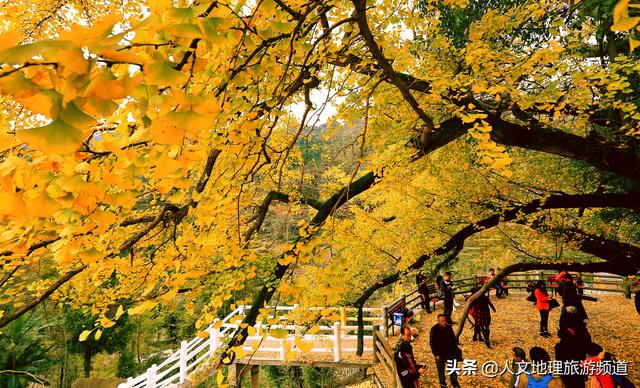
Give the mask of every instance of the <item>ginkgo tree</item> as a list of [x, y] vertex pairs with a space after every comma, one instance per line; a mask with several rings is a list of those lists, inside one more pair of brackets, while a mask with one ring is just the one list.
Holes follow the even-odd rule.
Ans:
[[[497, 1], [480, 8], [477, 1], [299, 1], [279, 0], [214, 2], [151, 0], [86, 7], [84, 2], [39, 2], [43, 14], [15, 14], [5, 23], [0, 46], [0, 91], [3, 105], [0, 138], [0, 292], [1, 328], [50, 299], [97, 316], [94, 328], [81, 337], [108, 330], [122, 314], [142, 314], [163, 303], [200, 294], [205, 289], [213, 295], [196, 326], [203, 330], [229, 298], [253, 285], [245, 300], [253, 304], [237, 336], [228, 345], [231, 350], [245, 339], [253, 323], [266, 318], [264, 307], [276, 294], [292, 302], [321, 305], [353, 303], [361, 308], [373, 291], [401, 279], [439, 255], [452, 261], [469, 237], [509, 221], [554, 238], [582, 241], [605, 234], [607, 241], [639, 244], [635, 221], [640, 178], [638, 81], [640, 69], [635, 49], [636, 4], [625, 0], [610, 9], [614, 21], [607, 20], [617, 39], [629, 39], [628, 49], [591, 56], [594, 36], [601, 23], [584, 3], [555, 0]], [[633, 254], [623, 266], [607, 260], [615, 272], [632, 272], [640, 267], [640, 257]], [[466, 28], [458, 29], [442, 22], [453, 14], [467, 16]], [[611, 228], [605, 211], [594, 208], [622, 208]], [[608, 260], [602, 252], [579, 242], [575, 248]], [[328, 105], [337, 110], [326, 125], [320, 122]], [[320, 163], [309, 156], [314, 141], [320, 151]]]

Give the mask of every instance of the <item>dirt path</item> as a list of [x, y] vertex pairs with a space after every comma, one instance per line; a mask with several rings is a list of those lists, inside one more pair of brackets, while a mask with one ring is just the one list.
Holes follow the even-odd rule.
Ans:
[[[539, 315], [531, 303], [525, 300], [526, 295], [522, 293], [512, 293], [504, 299], [491, 298], [497, 310], [492, 319], [491, 333], [492, 349], [486, 348], [484, 344], [472, 341], [473, 332], [467, 321], [460, 340], [464, 358], [477, 360], [478, 371], [476, 376], [460, 376], [459, 380], [462, 387], [507, 387], [509, 379], [508, 375], [491, 378], [482, 375], [481, 366], [487, 361], [495, 361], [503, 368], [512, 348], [518, 346], [528, 351], [533, 346], [544, 347], [554, 359], [554, 345], [559, 341], [555, 335], [559, 318], [559, 309], [555, 309], [550, 313], [549, 330], [554, 336], [548, 339], [539, 336]], [[629, 379], [638, 385], [640, 381], [640, 317], [634, 309], [633, 301], [619, 296], [595, 295], [600, 301], [584, 303], [590, 318], [588, 328], [594, 341], [616, 356], [618, 360], [628, 361]], [[426, 364], [428, 370], [422, 381], [422, 387], [439, 387], [435, 364], [429, 348], [428, 339], [429, 330], [436, 321], [437, 312], [430, 314], [421, 314], [418, 326], [420, 333], [414, 343], [414, 352], [418, 362]], [[459, 321], [462, 309], [461, 305], [453, 315], [453, 321]], [[394, 344], [395, 338], [390, 338], [390, 343]]]

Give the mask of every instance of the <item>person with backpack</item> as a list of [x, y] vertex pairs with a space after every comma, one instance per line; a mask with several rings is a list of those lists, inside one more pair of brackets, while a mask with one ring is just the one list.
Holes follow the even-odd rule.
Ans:
[[591, 387], [606, 388], [615, 388], [616, 385], [610, 373], [604, 372], [596, 365], [604, 360], [604, 349], [599, 345], [595, 343], [590, 343], [587, 347], [587, 357], [583, 363], [583, 364], [587, 369], [587, 373], [589, 377], [587, 386]]
[[512, 356], [511, 369], [512, 375], [510, 379], [509, 388], [517, 388], [520, 378], [521, 374], [526, 374], [529, 370], [525, 350], [519, 347], [514, 347], [512, 350]]
[[550, 373], [540, 373], [543, 371], [536, 371], [537, 366], [542, 365], [549, 365], [550, 361], [550, 356], [546, 350], [540, 347], [532, 347], [529, 352], [529, 357], [532, 364], [530, 373], [521, 374], [520, 377], [517, 388], [564, 388], [565, 386], [560, 378]]
[[548, 293], [546, 289], [546, 284], [544, 280], [539, 280], [536, 284], [534, 291], [534, 295], [536, 299], [536, 303], [535, 308], [539, 311], [540, 317], [540, 336], [548, 338], [552, 336], [551, 335], [548, 330], [548, 322], [550, 306], [550, 299]]
[[411, 328], [405, 325], [402, 329], [401, 339], [396, 346], [394, 353], [394, 359], [397, 371], [403, 388], [419, 388], [420, 386], [419, 379], [421, 374], [425, 374], [426, 370], [424, 366], [416, 363], [413, 352], [413, 348], [411, 344], [412, 337]]
[[[611, 373], [612, 378], [617, 387], [624, 388], [636, 388], [634, 384], [624, 375], [618, 375], [615, 373]], [[613, 363], [617, 362], [616, 358], [609, 352], [605, 352], [603, 360], [608, 361]]]

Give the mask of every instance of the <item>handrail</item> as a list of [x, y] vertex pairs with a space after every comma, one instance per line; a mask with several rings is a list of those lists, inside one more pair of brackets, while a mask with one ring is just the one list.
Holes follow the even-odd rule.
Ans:
[[[240, 305], [221, 320], [217, 319], [205, 331], [210, 334], [208, 338], [197, 336], [188, 341], [182, 341], [178, 350], [173, 353], [158, 365], [153, 365], [144, 373], [138, 376], [128, 378], [126, 382], [119, 385], [119, 388], [136, 388], [149, 387], [162, 388], [174, 383], [181, 384], [188, 380], [190, 374], [197, 372], [198, 368], [206, 364], [207, 360], [215, 354], [221, 344], [224, 337], [233, 336], [240, 326], [236, 320], [241, 320], [245, 312], [250, 306]], [[356, 334], [348, 334], [358, 330], [358, 325], [347, 325], [357, 319], [347, 313], [358, 311], [354, 308], [336, 307], [335, 310], [339, 312], [341, 321], [335, 322], [332, 326], [320, 325], [317, 333], [312, 334], [300, 334], [300, 326], [292, 324], [262, 325], [261, 323], [254, 326], [257, 332], [263, 334], [248, 337], [247, 341], [262, 341], [266, 339], [273, 341], [277, 339], [278, 347], [267, 347], [259, 346], [258, 350], [243, 345], [242, 349], [247, 350], [280, 353], [279, 361], [285, 360], [285, 342], [293, 352], [302, 352], [295, 346], [294, 335], [305, 341], [314, 341], [314, 347], [310, 352], [319, 353], [332, 353], [334, 362], [340, 362], [346, 353], [355, 353], [357, 348], [344, 341], [354, 341], [358, 338]], [[272, 336], [270, 332], [264, 329], [270, 326], [285, 330], [289, 333], [287, 338], [281, 339]], [[373, 351], [373, 346], [369, 347], [373, 340], [373, 335], [364, 335], [365, 351], [369, 352]], [[294, 310], [297, 306], [275, 306], [274, 311], [288, 312]], [[379, 313], [382, 308], [366, 308], [367, 313]], [[366, 332], [372, 332], [376, 328], [371, 324], [364, 327]], [[313, 307], [314, 311], [325, 307]], [[372, 322], [376, 318], [368, 317]]]
[[[374, 364], [378, 362], [380, 363], [388, 381], [392, 384], [391, 386], [395, 388], [402, 388], [402, 387], [396, 367], [393, 354], [383, 334], [379, 330], [373, 329], [373, 343], [372, 347], [373, 351], [373, 358]], [[382, 385], [380, 381], [379, 385]]]

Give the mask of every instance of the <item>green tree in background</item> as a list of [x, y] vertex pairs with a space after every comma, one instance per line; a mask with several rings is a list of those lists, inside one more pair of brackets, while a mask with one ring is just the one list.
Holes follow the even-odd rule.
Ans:
[[70, 332], [70, 340], [67, 341], [67, 347], [70, 352], [84, 355], [84, 376], [90, 378], [92, 357], [99, 352], [113, 353], [125, 350], [134, 328], [127, 315], [120, 318], [117, 323], [112, 329], [99, 334], [98, 333], [90, 335], [85, 341], [79, 341], [80, 334], [84, 331], [93, 326], [97, 318], [96, 316], [89, 316], [79, 310], [70, 310], [65, 315], [65, 328]]
[[38, 316], [34, 314], [22, 316], [4, 331], [0, 337], [0, 381], [0, 387], [14, 388], [25, 387], [32, 383], [50, 385], [47, 381], [38, 375], [54, 363], [46, 356], [51, 347], [47, 343], [44, 331], [46, 327]]

